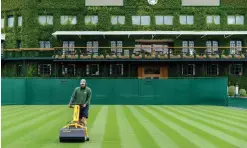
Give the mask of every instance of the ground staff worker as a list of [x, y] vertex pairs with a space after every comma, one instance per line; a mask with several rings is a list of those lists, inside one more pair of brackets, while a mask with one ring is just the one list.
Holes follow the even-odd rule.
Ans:
[[83, 78], [80, 82], [80, 87], [76, 87], [75, 90], [74, 90], [70, 100], [69, 106], [71, 109], [72, 105], [70, 104], [74, 103], [72, 104], [80, 105], [80, 115], [79, 117], [85, 125], [86, 127], [87, 122], [86, 120], [88, 117], [89, 106], [91, 102], [92, 91], [91, 90], [87, 85], [86, 87], [86, 80], [84, 79]]

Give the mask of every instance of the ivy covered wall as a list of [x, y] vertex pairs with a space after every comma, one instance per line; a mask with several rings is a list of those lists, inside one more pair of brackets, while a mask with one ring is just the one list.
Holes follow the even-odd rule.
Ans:
[[[6, 34], [5, 48], [17, 48], [17, 40], [22, 41], [22, 48], [32, 48], [39, 47], [39, 40], [50, 40], [53, 46], [62, 46], [60, 39], [55, 39], [51, 34], [58, 30], [227, 30], [231, 31], [236, 30], [247, 30], [247, 0], [238, 0], [237, 2], [228, 0], [221, 0], [221, 6], [217, 7], [181, 7], [181, 0], [158, 0], [157, 4], [153, 6], [148, 4], [147, 0], [124, 0], [124, 7], [85, 7], [85, 0], [2, 0], [2, 17], [5, 18], [5, 26], [7, 26], [7, 18], [9, 15], [13, 15], [16, 21], [20, 14], [23, 18], [23, 22], [22, 27], [17, 27], [17, 21], [15, 23], [15, 27], [11, 28], [6, 27], [2, 29], [2, 32]], [[131, 15], [149, 15], [151, 19], [150, 26], [138, 26], [132, 25]], [[163, 25], [155, 25], [155, 15], [174, 15], [174, 20], [173, 25], [169, 26]], [[245, 25], [227, 25], [227, 15], [244, 15]], [[73, 15], [77, 16], [77, 25], [60, 25], [60, 15]], [[180, 25], [178, 16], [182, 14], [189, 15], [194, 15], [194, 25]], [[220, 25], [206, 25], [206, 14], [220, 15]], [[53, 15], [53, 25], [40, 25], [38, 21], [38, 15]], [[111, 15], [125, 15], [125, 25], [111, 25]], [[98, 15], [99, 20], [97, 25], [85, 25], [84, 18], [87, 15]], [[228, 45], [229, 42], [224, 40], [223, 44]], [[245, 46], [247, 42], [247, 38], [246, 37], [244, 41]], [[181, 41], [175, 44], [181, 45]], [[233, 37], [229, 37], [228, 40], [232, 38]]]

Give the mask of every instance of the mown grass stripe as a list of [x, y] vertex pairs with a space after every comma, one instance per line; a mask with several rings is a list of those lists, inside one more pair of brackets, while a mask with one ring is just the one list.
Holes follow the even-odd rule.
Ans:
[[128, 107], [130, 106], [126, 105], [128, 106], [124, 106], [124, 111], [127, 117], [128, 117], [127, 119], [136, 135], [138, 140], [142, 142], [140, 144], [142, 148], [154, 148], [152, 147], [156, 148], [159, 147], [155, 141], [154, 142], [154, 137], [148, 133], [147, 129], [141, 124], [144, 122], [137, 119], [137, 115], [135, 115]]
[[[46, 132], [40, 134], [43, 135], [41, 140], [44, 142], [34, 144], [36, 141], [33, 142], [33, 146], [34, 145], [41, 148], [58, 148], [56, 147], [63, 148], [76, 148], [81, 147], [82, 144], [85, 144], [83, 143], [59, 143], [59, 131], [62, 127], [66, 125], [68, 121], [71, 121], [73, 116], [73, 109], [69, 109], [72, 111], [67, 111], [62, 114], [64, 114], [62, 118], [60, 117], [61, 119], [52, 130], [49, 131], [53, 134], [46, 135]], [[101, 108], [101, 106], [99, 106], [91, 105], [89, 109], [89, 117], [87, 121], [88, 121], [88, 128], [90, 131], [90, 129], [96, 118], [97, 118]], [[38, 138], [34, 140], [39, 140], [40, 140], [40, 138], [38, 139]], [[31, 146], [32, 142], [31, 144], [30, 142], [30, 148]]]
[[167, 134], [179, 147], [190, 147], [205, 148], [203, 147], [212, 148], [216, 148], [216, 146], [210, 142], [205, 140], [204, 138], [198, 135], [183, 127], [183, 125], [173, 121], [176, 121], [170, 117], [166, 116], [165, 116], [158, 111], [150, 107], [141, 107], [141, 108], [145, 114], [148, 114], [148, 118], [155, 123], [158, 128], [163, 132]]
[[243, 130], [247, 130], [247, 128], [246, 124], [232, 119], [225, 119], [227, 118], [220, 116], [212, 114], [214, 113], [209, 113], [208, 110], [197, 108], [194, 107], [194, 108], [190, 106], [191, 107], [187, 107], [187, 109], [190, 109], [194, 111], [199, 113], [203, 113], [204, 115], [207, 114], [207, 116], [213, 118], [213, 119], [218, 121], [219, 122], [223, 122], [224, 124], [228, 124], [241, 129]]
[[[46, 122], [48, 122], [61, 114], [61, 112], [63, 109], [56, 107], [54, 107], [54, 110], [55, 111], [44, 114], [43, 114], [39, 116], [38, 117], [31, 120], [29, 120], [20, 124], [19, 125], [9, 129], [2, 132], [2, 144], [5, 145], [19, 138], [21, 136], [19, 135], [28, 134], [33, 131], [39, 126], [41, 126]], [[18, 122], [17, 120], [16, 122]]]
[[193, 114], [197, 114], [195, 115], [202, 117], [200, 118], [205, 118], [210, 120], [214, 122], [218, 125], [218, 124], [223, 125], [230, 127], [235, 131], [239, 133], [244, 133], [244, 131], [247, 131], [247, 128], [245, 125], [246, 128], [242, 128], [245, 126], [243, 124], [243, 127], [238, 126], [239, 122], [235, 122], [234, 120], [228, 120], [222, 117], [218, 116], [211, 115], [206, 112], [200, 111], [196, 111], [192, 109], [194, 108], [184, 107], [180, 107], [187, 112]]
[[164, 142], [166, 146], [166, 147], [170, 147], [177, 148], [178, 147], [175, 142], [170, 139], [165, 133], [161, 132], [159, 128], [158, 128], [151, 122], [149, 118], [145, 117], [145, 112], [140, 112], [140, 110], [138, 110], [136, 106], [129, 106], [130, 111], [135, 115], [136, 119], [142, 122], [139, 123], [147, 130], [148, 134], [152, 136], [154, 140], [155, 143], [160, 147], [164, 147]]
[[175, 108], [166, 108], [169, 110], [184, 117], [189, 118], [194, 121], [208, 126], [208, 127], [216, 129], [221, 131], [225, 133], [226, 134], [233, 136], [236, 138], [238, 138], [240, 140], [247, 140], [247, 132], [245, 132], [241, 130], [226, 125], [207, 118], [208, 117], [200, 117], [200, 115], [195, 114], [188, 112], [183, 108], [177, 107], [173, 107]]
[[[236, 117], [243, 119], [247, 119], [247, 110], [245, 111], [240, 111], [233, 109], [226, 109], [226, 107], [221, 107], [214, 106], [210, 107], [210, 110], [218, 112], [218, 113], [225, 114]], [[201, 108], [207, 109], [207, 107], [201, 106]]]
[[7, 110], [2, 111], [4, 110], [0, 111], [2, 112], [2, 116], [5, 117], [10, 117], [16, 114], [19, 114], [20, 112], [29, 111], [27, 110], [32, 110], [32, 107], [24, 107], [20, 108], [11, 108], [13, 109], [10, 108]]
[[229, 112], [230, 111], [238, 112], [240, 114], [244, 115], [247, 111], [247, 109], [243, 108], [234, 107], [224, 106], [210, 106], [214, 109], [218, 109], [217, 110], [219, 109], [223, 111]]
[[[213, 144], [219, 147], [230, 147], [228, 146], [232, 144], [229, 144], [221, 139], [216, 137], [209, 132], [210, 131], [206, 131], [200, 126], [196, 126], [190, 122], [177, 117], [176, 114], [171, 114], [168, 112], [166, 110], [167, 107], [157, 106], [151, 106], [152, 109], [164, 117], [184, 128], [202, 137], [206, 140], [211, 142]], [[193, 140], [192, 138], [191, 140]]]
[[124, 113], [123, 107], [121, 105], [117, 105], [116, 108], [116, 119], [118, 122], [119, 130], [121, 141], [121, 147], [124, 148], [132, 148], [130, 147], [137, 148], [141, 148], [140, 143], [142, 141], [138, 141], [134, 131], [133, 130], [127, 118], [129, 117]]
[[193, 126], [200, 128], [200, 129], [205, 131], [218, 138], [224, 140], [225, 145], [227, 142], [228, 144], [229, 145], [225, 147], [236, 147], [236, 146], [240, 147], [246, 144], [247, 146], [247, 142], [242, 140], [240, 140], [227, 134], [226, 134], [223, 132], [217, 129], [211, 128], [201, 123], [197, 122], [194, 121], [189, 118], [189, 119], [182, 116], [176, 113], [169, 111], [168, 108], [162, 108], [163, 112], [164, 112], [171, 115], [172, 116], [173, 116], [178, 119], [184, 122], [188, 123]]
[[[43, 137], [49, 136], [49, 133], [50, 135], [52, 129], [54, 129], [54, 125], [58, 125], [56, 124], [62, 121], [61, 120], [60, 116], [57, 116], [47, 122], [44, 120], [41, 122], [44, 124], [38, 124], [40, 125], [36, 126], [35, 130], [31, 131], [27, 134], [23, 134], [23, 135], [14, 141], [13, 141], [4, 146], [7, 148], [16, 147], [27, 147], [25, 148], [32, 147], [36, 147], [41, 146], [46, 144], [47, 143], [43, 143]], [[60, 111], [64, 114], [66, 114], [65, 109], [66, 108], [62, 108], [64, 109]], [[53, 139], [57, 138], [57, 134], [55, 138], [54, 136]], [[59, 131], [55, 132], [58, 133], [58, 132]]]
[[216, 111], [212, 111], [211, 108], [207, 108], [209, 109], [202, 107], [195, 107], [199, 110], [205, 110], [207, 112], [216, 116], [220, 116], [225, 118], [228, 119], [234, 120], [240, 122], [245, 122], [246, 124], [247, 121], [247, 117], [246, 119], [242, 118], [236, 117], [233, 115], [231, 115], [227, 113], [221, 113]]
[[11, 117], [6, 118], [2, 118], [3, 120], [2, 124], [2, 128], [5, 130], [11, 127], [20, 124], [15, 120], [19, 120], [20, 123], [27, 120], [31, 120], [31, 118], [34, 118], [39, 115], [43, 113], [45, 113], [50, 111], [53, 109], [48, 109], [45, 107], [38, 107], [40, 108], [35, 109], [37, 108], [29, 108], [29, 109], [22, 112], [15, 111], [19, 113], [20, 114], [16, 114]]
[[9, 106], [3, 106], [2, 105], [1, 110], [3, 114], [13, 110], [14, 111], [16, 111], [18, 109], [28, 108], [28, 106], [22, 105], [13, 105]]
[[205, 148], [203, 147], [212, 148], [216, 148], [216, 146], [211, 143], [200, 136], [193, 133], [175, 122], [174, 122], [169, 118], [165, 117], [152, 109], [153, 108], [141, 106], [142, 111], [147, 117], [149, 119], [154, 122], [159, 129], [163, 132], [167, 134], [179, 147], [191, 147]]
[[108, 121], [107, 122], [108, 112], [108, 106], [102, 106], [102, 108], [93, 124], [91, 130], [90, 128], [89, 133], [90, 141], [87, 142], [82, 144], [80, 147], [85, 148], [101, 148], [101, 144], [104, 138], [106, 125]]
[[53, 111], [54, 108], [49, 108], [43, 107], [38, 110], [34, 108], [32, 109], [34, 110], [29, 110], [29, 112], [20, 116], [20, 115], [14, 117], [13, 116], [11, 120], [4, 120], [2, 124], [2, 129], [3, 127], [2, 131], [4, 134], [4, 131], [20, 125], [20, 123], [31, 121], [36, 118], [43, 114], [49, 113], [49, 112]]
[[[114, 105], [111, 105], [110, 107], [109, 105], [108, 112], [107, 122], [108, 121], [106, 124], [105, 131], [111, 131], [111, 134], [110, 134], [107, 132], [105, 132], [103, 141], [101, 145], [102, 148], [116, 147], [117, 148], [121, 147], [121, 140], [119, 134], [119, 130], [118, 121], [115, 119], [117, 119], [116, 114], [116, 110]], [[113, 120], [114, 119], [116, 120]]]

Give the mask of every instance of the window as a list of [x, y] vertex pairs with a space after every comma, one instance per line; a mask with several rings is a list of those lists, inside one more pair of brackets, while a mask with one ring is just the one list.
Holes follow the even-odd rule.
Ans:
[[135, 25], [150, 25], [150, 16], [132, 16], [132, 24]]
[[40, 48], [51, 48], [51, 46], [50, 41], [42, 41], [38, 42], [40, 43]]
[[111, 22], [113, 25], [120, 24], [122, 25], [125, 24], [125, 16], [112, 16], [111, 18]]
[[42, 25], [52, 25], [53, 23], [53, 16], [39, 16], [39, 23]]
[[216, 25], [220, 24], [220, 16], [218, 15], [211, 15], [207, 16], [207, 24], [218, 24]]
[[41, 75], [51, 75], [51, 64], [39, 64], [38, 67], [38, 74]]
[[218, 64], [208, 64], [207, 67], [207, 75], [218, 75], [219, 73]]
[[3, 56], [4, 43], [2, 40], [1, 45], [1, 55]]
[[73, 41], [63, 41], [63, 54], [74, 54], [74, 50], [75, 42]]
[[156, 24], [157, 25], [173, 25], [173, 16], [155, 16]]
[[207, 48], [206, 52], [210, 54], [213, 53], [215, 54], [218, 50], [218, 41], [206, 41], [206, 44]]
[[240, 54], [242, 50], [242, 41], [236, 41], [232, 40], [231, 42], [230, 40], [230, 54]]
[[180, 18], [180, 24], [186, 25], [184, 24], [190, 25], [194, 24], [194, 16], [190, 15], [186, 16], [187, 15], [181, 15]]
[[22, 26], [22, 16], [18, 16], [18, 26]]
[[193, 55], [194, 51], [194, 41], [183, 41], [182, 43], [183, 49], [182, 50], [183, 54], [188, 54]]
[[97, 24], [98, 22], [98, 16], [86, 16], [85, 19], [85, 24]]
[[68, 76], [74, 76], [76, 72], [75, 64], [69, 64], [67, 65], [62, 65], [62, 70], [63, 68], [62, 74]]
[[144, 70], [144, 74], [160, 74], [160, 67], [145, 67]]
[[14, 17], [13, 16], [9, 16], [8, 19], [8, 27], [13, 27], [14, 25]]
[[182, 67], [182, 74], [185, 75], [195, 75], [195, 64], [183, 64]]
[[89, 75], [99, 75], [99, 64], [90, 64], [92, 65], [87, 65], [86, 68], [86, 74]]
[[122, 41], [111, 41], [111, 51], [115, 53], [117, 52], [117, 54], [121, 54], [122, 52], [122, 48], [115, 48], [118, 47], [122, 47], [123, 44]]
[[62, 25], [71, 24], [69, 25], [73, 24], [76, 24], [77, 22], [77, 17], [75, 16], [61, 16], [61, 23]]
[[4, 28], [4, 18], [2, 18], [1, 21], [1, 28]]
[[87, 44], [87, 51], [89, 54], [94, 53], [96, 55], [98, 55], [98, 41], [88, 41]]
[[23, 65], [21, 64], [17, 64], [16, 67], [16, 75], [18, 76], [22, 76], [22, 69]]
[[235, 25], [233, 24], [238, 25], [243, 25], [244, 23], [244, 16], [243, 15], [239, 15], [233, 16], [235, 15], [231, 15], [227, 17], [227, 21], [229, 25]]
[[123, 64], [111, 64], [110, 67], [110, 75], [123, 75]]
[[242, 69], [243, 71], [242, 67], [243, 69], [242, 64], [231, 64], [230, 67], [230, 74], [233, 75], [242, 75]]

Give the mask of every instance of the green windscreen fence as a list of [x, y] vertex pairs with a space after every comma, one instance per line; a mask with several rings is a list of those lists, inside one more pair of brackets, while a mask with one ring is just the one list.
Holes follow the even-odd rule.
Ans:
[[[104, 104], [109, 105], [113, 104], [146, 105], [191, 105], [197, 104], [220, 105], [226, 105], [227, 101], [227, 78], [190, 78], [186, 79], [166, 79], [162, 80], [156, 79], [87, 79], [88, 86], [92, 89], [92, 104]], [[79, 84], [80, 79], [12, 79], [6, 78], [1, 80], [2, 86], [2, 104], [53, 104], [68, 104], [73, 91]]]

